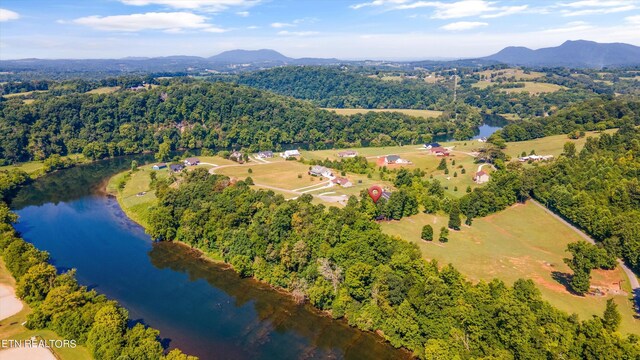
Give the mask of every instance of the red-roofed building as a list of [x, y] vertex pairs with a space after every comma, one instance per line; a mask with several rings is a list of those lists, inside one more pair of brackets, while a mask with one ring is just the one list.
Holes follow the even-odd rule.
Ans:
[[482, 171], [477, 172], [474, 177], [473, 180], [478, 184], [482, 184], [488, 182], [490, 178], [489, 174], [481, 170]]

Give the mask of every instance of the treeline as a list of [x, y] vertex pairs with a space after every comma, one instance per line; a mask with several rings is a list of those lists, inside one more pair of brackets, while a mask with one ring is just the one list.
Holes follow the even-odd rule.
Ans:
[[556, 114], [546, 117], [538, 117], [528, 121], [520, 121], [512, 123], [495, 133], [506, 141], [523, 141], [552, 135], [565, 134], [577, 131], [591, 131], [619, 127], [624, 123], [629, 121], [640, 126], [640, 100], [629, 98], [618, 98], [600, 97], [581, 102], [565, 109], [559, 110]]
[[292, 292], [295, 296], [329, 312], [335, 318], [346, 318], [349, 323], [364, 330], [376, 331], [394, 346], [408, 348], [421, 358], [593, 358], [630, 359], [640, 357], [640, 345], [636, 336], [625, 338], [616, 332], [615, 308], [605, 318], [595, 317], [583, 321], [555, 309], [544, 301], [531, 280], [519, 280], [511, 287], [498, 280], [472, 284], [450, 265], [440, 268], [436, 262], [424, 262], [416, 246], [382, 233], [378, 225], [370, 219], [373, 203], [352, 197], [343, 209], [311, 204], [311, 195], [304, 195], [295, 200], [288, 201], [270, 191], [254, 191], [243, 180], [233, 184], [224, 176], [210, 175], [203, 168], [186, 173], [179, 188], [169, 187], [168, 182], [158, 181], [156, 188], [158, 203], [149, 217], [149, 232], [155, 239], [176, 240], [218, 254], [244, 276], [250, 276]]
[[157, 150], [160, 144], [166, 143], [172, 151], [180, 148], [195, 149], [219, 149], [244, 148], [251, 152], [266, 149], [279, 150], [286, 144], [304, 144], [313, 150], [334, 147], [382, 146], [428, 142], [432, 134], [453, 132], [468, 121], [477, 122], [476, 117], [462, 118], [456, 122], [443, 119], [423, 119], [396, 113], [372, 113], [343, 116], [316, 108], [309, 103], [242, 86], [223, 83], [210, 83], [185, 80], [143, 91], [124, 91], [99, 95], [75, 94], [60, 96], [43, 96], [31, 104], [24, 104], [18, 99], [0, 102], [0, 159], [11, 162], [48, 158], [51, 154], [63, 155], [80, 152], [92, 159]]
[[603, 133], [597, 138], [588, 138], [583, 150], [577, 153], [573, 144], [565, 146], [564, 155], [550, 165], [537, 167], [529, 171], [528, 175], [532, 181], [532, 194], [538, 200], [584, 230], [616, 257], [621, 257], [639, 273], [640, 270], [640, 130], [633, 126], [633, 121], [628, 121], [613, 135]]
[[159, 336], [159, 331], [145, 326], [139, 323], [132, 327], [128, 327], [128, 312], [115, 302], [77, 283], [74, 269], [58, 275], [55, 267], [49, 263], [49, 255], [20, 238], [11, 225], [17, 218], [4, 203], [0, 201], [0, 252], [8, 270], [16, 280], [16, 294], [32, 308], [25, 326], [29, 329], [50, 329], [63, 338], [76, 340], [79, 345], [85, 345], [94, 358], [103, 360], [132, 359], [196, 360], [197, 358], [183, 354], [180, 350], [175, 349], [165, 355]]
[[348, 70], [335, 67], [289, 66], [250, 73], [240, 74], [237, 79], [238, 83], [272, 91], [280, 94], [313, 101], [317, 105], [322, 107], [374, 109], [379, 108], [389, 109], [393, 108], [428, 109], [439, 109], [444, 105], [450, 103], [452, 98], [451, 91], [445, 87], [440, 85], [414, 82], [387, 82], [358, 74]]

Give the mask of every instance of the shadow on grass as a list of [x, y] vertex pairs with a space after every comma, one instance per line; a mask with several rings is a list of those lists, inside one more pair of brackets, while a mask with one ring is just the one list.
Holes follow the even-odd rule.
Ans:
[[582, 294], [580, 294], [574, 291], [570, 285], [570, 282], [572, 278], [571, 274], [558, 271], [553, 271], [551, 274], [553, 279], [565, 287], [566, 290], [573, 295], [580, 296], [585, 296]]

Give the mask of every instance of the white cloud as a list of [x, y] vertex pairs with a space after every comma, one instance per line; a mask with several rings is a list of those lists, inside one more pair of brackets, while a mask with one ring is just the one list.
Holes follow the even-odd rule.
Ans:
[[243, 7], [252, 6], [257, 4], [262, 0], [119, 0], [123, 3], [127, 5], [139, 6], [156, 5], [161, 5], [178, 9], [186, 9], [195, 10], [199, 9], [211, 11], [221, 11], [233, 7]]
[[542, 30], [542, 32], [547, 34], [552, 33], [573, 33], [594, 28], [586, 22], [582, 21], [576, 21], [574, 22], [570, 22], [560, 27], [553, 28]]
[[453, 2], [431, 1], [386, 0], [379, 0], [366, 3], [357, 4], [350, 7], [353, 9], [360, 9], [364, 7], [385, 7], [389, 10], [409, 10], [421, 8], [431, 8], [435, 9], [432, 18], [441, 19], [449, 19], [478, 16], [485, 18], [494, 18], [511, 15], [522, 12], [528, 9], [528, 5], [508, 6], [495, 6], [496, 2], [481, 0], [462, 0]]
[[374, 1], [363, 3], [355, 4], [350, 6], [350, 8], [355, 9], [360, 9], [366, 7], [377, 7], [390, 4], [402, 4], [407, 2], [407, 0], [374, 0]]
[[625, 21], [632, 24], [640, 25], [640, 15], [637, 15], [633, 16], [625, 17]]
[[445, 25], [441, 27], [441, 29], [449, 31], [460, 31], [474, 29], [480, 27], [488, 26], [488, 23], [484, 22], [469, 22], [463, 21], [461, 22], [456, 22]]
[[288, 31], [284, 30], [278, 32], [278, 35], [285, 36], [310, 36], [319, 34], [319, 32], [313, 31]]
[[271, 27], [276, 28], [292, 27], [296, 26], [296, 25], [292, 23], [275, 22], [271, 24]]
[[74, 19], [73, 23], [90, 27], [98, 30], [132, 32], [147, 30], [162, 30], [171, 33], [176, 33], [186, 29], [207, 31], [208, 32], [221, 32], [225, 31], [206, 22], [207, 18], [203, 16], [187, 12], [173, 12], [163, 13], [152, 12], [148, 13], [124, 15], [106, 16], [91, 16]]
[[564, 17], [580, 16], [616, 13], [630, 11], [638, 8], [637, 1], [625, 1], [611, 0], [607, 1], [585, 0], [580, 1], [576, 1], [568, 3], [560, 3], [555, 7], [564, 8], [560, 12]]
[[236, 15], [243, 17], [247, 17], [251, 14], [247, 11], [239, 11], [241, 12], [236, 12]]
[[502, 7], [500, 11], [496, 13], [491, 14], [487, 14], [480, 16], [483, 18], [496, 18], [511, 15], [522, 12], [528, 9], [528, 5], [523, 5], [519, 6], [516, 6]]
[[20, 15], [17, 13], [13, 11], [6, 9], [4, 9], [0, 8], [0, 22], [4, 22], [19, 19]]

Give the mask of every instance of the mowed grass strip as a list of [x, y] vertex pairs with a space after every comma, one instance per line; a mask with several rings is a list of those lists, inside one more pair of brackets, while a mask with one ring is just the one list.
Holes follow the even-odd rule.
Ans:
[[425, 118], [434, 118], [438, 117], [442, 115], [442, 111], [431, 110], [415, 109], [366, 109], [344, 108], [323, 108], [326, 110], [335, 112], [341, 115], [345, 115], [364, 114], [370, 112], [398, 112], [402, 113], [406, 115]]
[[[515, 159], [521, 156], [523, 151], [528, 155], [533, 149], [537, 155], [550, 155], [559, 156], [563, 151], [564, 144], [568, 142], [574, 143], [578, 152], [584, 147], [587, 137], [598, 137], [602, 132], [591, 131], [585, 133], [585, 137], [578, 139], [570, 139], [565, 135], [555, 135], [532, 140], [516, 142], [507, 142], [507, 148], [503, 151], [514, 159]], [[603, 132], [610, 134], [616, 133], [617, 129], [609, 129]]]
[[504, 211], [483, 218], [475, 219], [471, 227], [463, 226], [462, 231], [451, 231], [448, 243], [428, 242], [420, 240], [421, 228], [430, 223], [434, 229], [434, 238], [437, 239], [441, 227], [447, 226], [448, 217], [439, 215], [420, 214], [397, 221], [381, 223], [381, 228], [387, 233], [417, 244], [425, 259], [435, 259], [442, 265], [451, 263], [472, 281], [489, 280], [497, 278], [510, 284], [519, 278], [532, 279], [541, 291], [544, 298], [558, 308], [569, 313], [577, 313], [583, 320], [595, 315], [602, 316], [608, 298], [613, 297], [618, 305], [622, 316], [621, 332], [640, 334], [640, 320], [634, 319], [631, 304], [628, 298], [628, 287], [625, 276], [619, 268], [609, 271], [593, 271], [592, 276], [592, 284], [610, 288], [614, 290], [618, 289], [618, 283], [621, 279], [625, 293], [615, 295], [582, 297], [571, 294], [562, 283], [553, 278], [571, 272], [562, 259], [569, 256], [565, 251], [567, 244], [582, 240], [575, 232], [534, 204], [530, 202], [513, 206]]
[[86, 92], [86, 94], [109, 94], [114, 92], [120, 89], [120, 87], [119, 86], [115, 86], [113, 87], [100, 87]]

